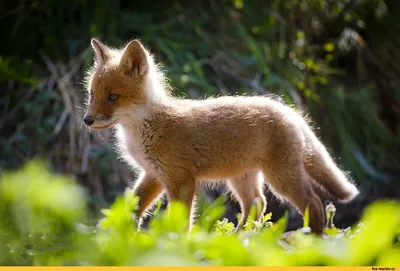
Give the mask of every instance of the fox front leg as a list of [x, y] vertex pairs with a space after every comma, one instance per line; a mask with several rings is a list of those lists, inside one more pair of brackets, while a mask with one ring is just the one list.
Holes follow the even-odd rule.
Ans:
[[135, 214], [136, 216], [136, 221], [138, 224], [138, 229], [140, 229], [141, 224], [143, 216], [156, 200], [163, 192], [163, 187], [161, 183], [156, 179], [146, 174], [145, 174], [140, 178], [138, 179], [135, 185], [133, 190], [135, 195], [139, 196], [139, 205], [137, 210]]

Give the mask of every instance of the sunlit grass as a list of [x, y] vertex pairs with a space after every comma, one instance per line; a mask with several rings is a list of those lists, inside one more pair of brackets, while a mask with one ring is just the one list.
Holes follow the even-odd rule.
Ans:
[[[345, 229], [336, 229], [333, 225], [327, 230], [324, 237], [317, 237], [312, 234], [308, 234], [306, 228], [283, 234], [287, 220], [287, 215], [275, 223], [269, 222], [273, 214], [267, 213], [260, 224], [249, 220], [245, 231], [235, 232], [233, 224], [226, 220], [213, 220], [216, 214], [220, 215], [223, 209], [220, 202], [215, 215], [206, 208], [199, 218], [193, 230], [187, 234], [188, 212], [184, 205], [175, 201], [165, 210], [158, 213], [152, 220], [148, 230], [137, 231], [134, 213], [138, 200], [129, 188], [107, 209], [102, 210], [103, 215], [98, 221], [97, 225], [89, 225], [86, 198], [81, 189], [71, 178], [53, 174], [40, 161], [32, 161], [19, 171], [5, 174], [0, 179], [0, 264], [6, 265], [176, 265], [339, 265], [394, 265], [399, 263], [398, 257], [400, 226], [400, 203], [392, 201], [376, 202], [367, 208], [360, 222], [352, 227]], [[208, 221], [213, 221], [211, 226]]]

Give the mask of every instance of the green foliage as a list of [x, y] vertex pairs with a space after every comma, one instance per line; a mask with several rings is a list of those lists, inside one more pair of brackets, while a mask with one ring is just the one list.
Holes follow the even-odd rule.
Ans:
[[229, 222], [227, 218], [225, 218], [221, 221], [217, 221], [215, 227], [215, 232], [218, 233], [229, 235], [229, 234], [233, 234], [235, 229], [235, 225], [231, 222]]
[[272, 227], [273, 223], [270, 221], [272, 217], [272, 213], [268, 213], [264, 215], [261, 221], [257, 221], [253, 219], [251, 219], [251, 215], [243, 228], [247, 231], [251, 230], [256, 231], [260, 231], [264, 228], [267, 228]]
[[398, 265], [400, 217], [400, 203], [391, 201], [376, 202], [367, 208], [360, 223], [351, 228], [328, 234], [323, 238], [308, 234], [303, 229], [283, 234], [286, 216], [273, 225], [270, 221], [272, 214], [265, 215], [260, 224], [253, 222], [253, 227], [235, 233], [233, 224], [226, 220], [216, 221], [212, 229], [198, 225], [188, 234], [188, 213], [184, 205], [173, 201], [167, 210], [156, 215], [148, 230], [137, 231], [134, 213], [138, 200], [129, 189], [108, 208], [102, 211], [103, 215], [96, 225], [90, 222], [86, 207], [86, 197], [79, 186], [71, 178], [54, 174], [39, 161], [32, 161], [20, 170], [3, 174], [0, 181], [0, 264], [5, 265], [154, 265], [225, 265], [229, 266], [260, 265], [379, 265], [387, 266]]
[[80, 187], [73, 183], [70, 178], [51, 174], [39, 161], [34, 161], [25, 166], [21, 171], [14, 173], [7, 173], [3, 175], [0, 184], [0, 197], [1, 201], [0, 208], [0, 252], [2, 264], [50, 264], [55, 263], [62, 259], [67, 260], [75, 247], [74, 239], [77, 233], [76, 224], [85, 217], [85, 197]]

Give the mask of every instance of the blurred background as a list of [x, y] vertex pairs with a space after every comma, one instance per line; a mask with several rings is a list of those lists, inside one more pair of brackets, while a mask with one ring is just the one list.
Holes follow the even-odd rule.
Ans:
[[[94, 60], [89, 40], [95, 36], [110, 46], [121, 47], [130, 39], [139, 38], [164, 65], [164, 69], [174, 88], [174, 95], [192, 98], [241, 93], [276, 94], [282, 96], [285, 101], [308, 113], [318, 128], [316, 132], [329, 149], [342, 169], [347, 170], [363, 192], [353, 203], [337, 206], [336, 225], [342, 227], [355, 223], [365, 205], [379, 198], [400, 198], [400, 0], [252, 0], [191, 1], [62, 0], [4, 1], [0, 2], [0, 20], [3, 36], [0, 46], [0, 173], [18, 168], [35, 157], [42, 157], [55, 171], [74, 176], [85, 189], [94, 213], [107, 206], [135, 181], [137, 174], [116, 158], [111, 142], [111, 132], [91, 133], [82, 125], [85, 91], [82, 83], [85, 72]], [[273, 221], [278, 219], [288, 207], [280, 203], [266, 190]], [[239, 210], [237, 204], [227, 201], [226, 217], [234, 221]], [[204, 191], [204, 202], [211, 202], [223, 194], [223, 190]], [[291, 209], [290, 229], [301, 226], [301, 218]]]

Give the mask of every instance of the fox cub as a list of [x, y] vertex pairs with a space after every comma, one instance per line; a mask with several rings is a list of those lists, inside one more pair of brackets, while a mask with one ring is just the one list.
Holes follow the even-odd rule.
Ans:
[[140, 197], [138, 217], [142, 217], [160, 195], [165, 191], [169, 199], [184, 202], [190, 211], [190, 225], [192, 225], [196, 193], [200, 183], [223, 180], [240, 204], [242, 212], [242, 218], [238, 225], [243, 225], [249, 214], [249, 210], [256, 198], [262, 207], [258, 209], [257, 218], [261, 219], [266, 207], [266, 202], [263, 192], [263, 183], [267, 183], [272, 191], [282, 200], [286, 200], [293, 205], [303, 214], [308, 206], [309, 210], [310, 227], [316, 234], [322, 234], [324, 226], [324, 207], [318, 195], [322, 191], [334, 199], [341, 201], [349, 201], [358, 194], [358, 190], [335, 164], [325, 147], [318, 139], [302, 116], [288, 106], [269, 97], [236, 97], [226, 96], [201, 100], [178, 99], [171, 96], [166, 81], [155, 62], [150, 52], [137, 40], [130, 41], [123, 49], [111, 48], [93, 38], [91, 44], [95, 53], [95, 66], [87, 73], [88, 99], [84, 123], [92, 129], [98, 131], [114, 127], [118, 141], [118, 148], [121, 155], [130, 165], [142, 168], [142, 174], [134, 188], [135, 193]]

